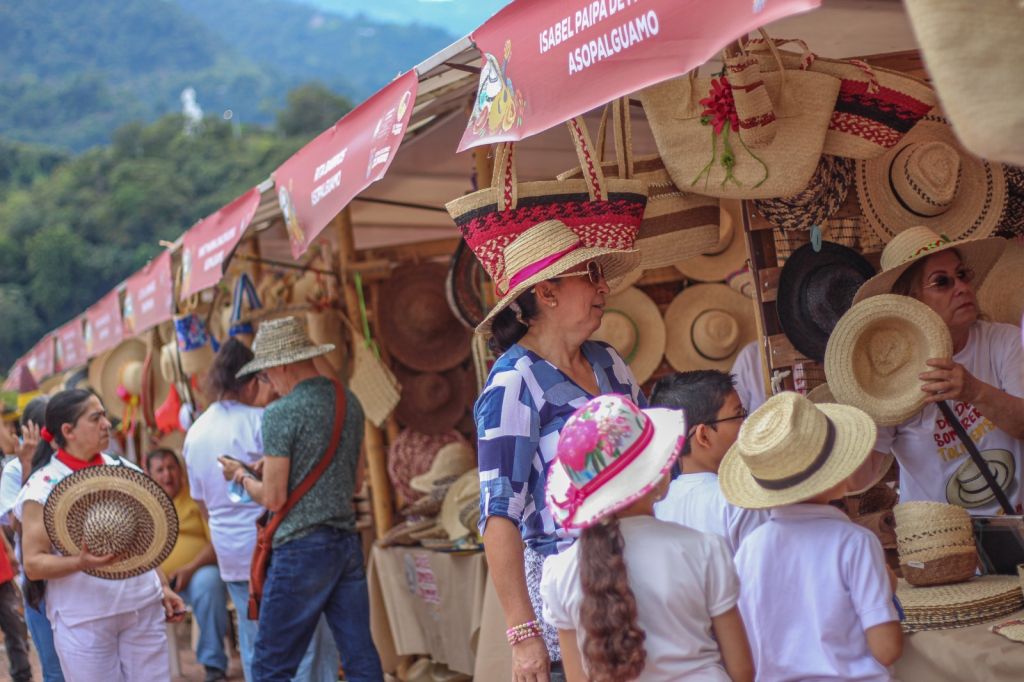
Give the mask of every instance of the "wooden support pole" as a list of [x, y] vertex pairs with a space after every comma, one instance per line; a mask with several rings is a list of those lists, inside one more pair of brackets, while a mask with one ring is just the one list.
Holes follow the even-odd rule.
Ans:
[[[367, 419], [364, 423], [364, 443], [369, 480], [375, 533], [378, 538], [383, 537], [393, 524], [392, 492], [387, 473], [386, 450], [382, 430]], [[333, 221], [339, 237], [338, 259], [345, 305], [350, 321], [359, 328], [360, 324], [360, 310], [357, 293], [354, 284], [349, 276], [349, 265], [357, 260], [355, 250], [350, 208], [346, 206]], [[361, 339], [353, 339], [357, 344]]]

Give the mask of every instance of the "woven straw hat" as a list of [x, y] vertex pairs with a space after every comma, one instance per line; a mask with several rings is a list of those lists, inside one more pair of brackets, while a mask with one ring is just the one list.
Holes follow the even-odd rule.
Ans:
[[1024, 167], [1012, 166], [1004, 166], [1004, 171], [1007, 181], [1007, 200], [1005, 209], [999, 221], [998, 232], [999, 236], [1024, 236]]
[[[98, 373], [98, 380], [95, 384], [90, 376], [90, 383], [98, 392], [109, 415], [120, 419], [125, 416], [126, 404], [119, 393], [118, 388], [123, 385], [128, 389], [130, 395], [138, 397], [141, 393], [142, 365], [146, 356], [146, 344], [138, 338], [129, 338], [105, 354], [99, 362]], [[136, 392], [129, 390], [134, 388]]]
[[904, 579], [914, 585], [935, 585], [961, 582], [974, 576], [978, 561], [972, 523], [969, 513], [961, 507], [928, 501], [914, 501], [895, 505], [893, 510], [896, 523], [897, 548]]
[[475, 468], [465, 472], [452, 484], [445, 495], [442, 505], [439, 520], [447, 535], [448, 539], [454, 541], [476, 531], [476, 528], [466, 527], [461, 520], [461, 510], [469, 504], [479, 505], [480, 487], [479, 475]]
[[452, 430], [439, 434], [424, 434], [406, 427], [399, 434], [388, 448], [387, 466], [389, 478], [395, 489], [405, 501], [410, 501], [422, 496], [421, 492], [411, 487], [411, 480], [428, 472], [437, 454], [443, 446], [455, 442], [466, 444], [465, 438], [457, 431]]
[[905, 614], [903, 629], [907, 632], [965, 627], [1000, 618], [1024, 607], [1024, 595], [1017, 577], [1002, 575], [976, 576], [965, 582], [955, 584], [925, 587], [916, 587], [903, 580], [899, 581], [896, 593]]
[[380, 333], [384, 343], [392, 355], [405, 366], [420, 371], [441, 372], [451, 369], [466, 360], [471, 352], [470, 335], [452, 313], [445, 296], [446, 267], [441, 263], [429, 262], [397, 267], [380, 286], [378, 309]]
[[458, 368], [444, 372], [415, 372], [396, 366], [395, 373], [401, 387], [401, 397], [395, 409], [395, 415], [402, 424], [426, 434], [435, 434], [444, 432], [454, 428], [466, 411], [466, 403], [465, 392], [468, 388], [464, 371]]
[[818, 362], [823, 360], [828, 339], [838, 321], [849, 308], [860, 286], [875, 274], [874, 267], [862, 256], [854, 250], [832, 242], [821, 242], [819, 251], [810, 243], [799, 248], [787, 259], [779, 277], [778, 293], [776, 302], [780, 324], [784, 333], [798, 351], [807, 357]]
[[178, 537], [178, 518], [172, 501], [156, 482], [141, 472], [126, 466], [103, 465], [85, 468], [66, 477], [57, 484], [48, 496], [44, 509], [44, 522], [51, 542], [63, 555], [72, 556], [79, 554], [84, 544], [95, 555], [114, 554], [121, 558], [113, 564], [84, 572], [99, 578], [118, 580], [140, 575], [158, 566], [171, 552]]
[[998, 261], [1005, 248], [1006, 240], [998, 237], [954, 241], [924, 226], [915, 226], [904, 230], [887, 244], [881, 255], [881, 272], [863, 284], [854, 298], [854, 303], [858, 303], [871, 296], [890, 293], [894, 284], [904, 272], [918, 260], [948, 249], [955, 249], [965, 265], [971, 268], [975, 274], [973, 285], [976, 290], [981, 287], [989, 273]]
[[1024, 288], [1022, 278], [1024, 271], [1024, 243], [1016, 240], [1007, 240], [1004, 252], [977, 289], [978, 306], [992, 321], [1020, 325], [1024, 313]]
[[724, 284], [696, 284], [685, 288], [671, 303], [665, 313], [664, 322], [667, 332], [665, 355], [672, 367], [679, 371], [702, 369], [717, 369], [728, 371], [731, 367], [735, 357], [744, 346], [758, 337], [751, 300]]
[[640, 261], [640, 253], [635, 250], [620, 250], [604, 247], [586, 247], [575, 233], [562, 222], [551, 219], [526, 229], [503, 249], [503, 278], [495, 283], [496, 293], [501, 297], [476, 329], [477, 333], [488, 334], [494, 317], [520, 295], [538, 283], [552, 278], [588, 261], [597, 260], [602, 266], [607, 281], [618, 279], [637, 267]]
[[679, 261], [672, 265], [688, 279], [704, 282], [716, 282], [723, 281], [731, 274], [743, 268], [747, 260], [747, 249], [744, 237], [742, 214], [742, 201], [723, 199], [719, 205], [719, 239], [717, 245], [710, 248], [703, 254]]
[[445, 295], [452, 313], [466, 328], [473, 330], [485, 318], [488, 307], [488, 277], [484, 269], [464, 240], [459, 240], [458, 244], [449, 264], [445, 282]]
[[853, 160], [829, 155], [823, 155], [807, 187], [792, 196], [770, 199], [756, 200], [754, 204], [758, 212], [775, 227], [786, 230], [807, 230], [813, 225], [820, 225], [841, 207], [845, 201], [854, 177], [855, 164]]
[[806, 398], [815, 404], [830, 403], [837, 403], [827, 383], [823, 383], [815, 387], [806, 393]]
[[731, 503], [744, 508], [767, 508], [797, 503], [829, 490], [851, 476], [866, 459], [874, 447], [877, 431], [870, 417], [862, 411], [846, 405], [828, 404], [817, 405], [795, 392], [787, 391], [772, 396], [743, 422], [735, 443], [724, 457], [718, 474], [724, 497]]
[[472, 447], [464, 441], [455, 441], [445, 445], [438, 449], [428, 470], [423, 474], [413, 477], [409, 482], [409, 486], [414, 490], [424, 493], [430, 493], [439, 482], [448, 478], [460, 476], [470, 470], [476, 468], [476, 455]]
[[641, 410], [624, 396], [611, 394], [594, 397], [578, 409], [566, 422], [559, 436], [556, 459], [551, 463], [546, 490], [547, 507], [558, 525], [569, 529], [581, 529], [592, 525], [650, 492], [670, 470], [685, 442], [686, 420], [683, 410], [656, 408]]
[[879, 426], [897, 425], [916, 414], [924, 407], [927, 396], [921, 389], [922, 381], [917, 377], [929, 369], [925, 362], [932, 358], [947, 358], [952, 356], [952, 342], [948, 327], [930, 307], [910, 297], [884, 293], [854, 305], [840, 320], [829, 339], [825, 355], [825, 373], [833, 394], [841, 403], [858, 407], [868, 413]]
[[986, 237], [995, 230], [1006, 204], [1007, 188], [1002, 166], [974, 157], [961, 147], [946, 120], [936, 108], [912, 128], [899, 144], [878, 158], [857, 162], [856, 185], [862, 211], [869, 226], [884, 243], [911, 226], [923, 225], [948, 235], [954, 240]]
[[638, 383], [643, 383], [649, 378], [661, 363], [665, 351], [666, 337], [665, 323], [655, 302], [639, 289], [632, 287], [607, 298], [601, 325], [591, 338], [610, 344], [631, 368]]
[[260, 324], [253, 345], [254, 359], [242, 367], [237, 373], [239, 377], [272, 367], [276, 367], [311, 359], [327, 354], [335, 348], [332, 344], [315, 345], [309, 338], [303, 325], [299, 318], [289, 316], [265, 321]]

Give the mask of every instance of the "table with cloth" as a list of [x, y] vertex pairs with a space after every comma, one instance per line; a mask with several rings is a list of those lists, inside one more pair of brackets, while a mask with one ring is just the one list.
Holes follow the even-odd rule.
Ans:
[[1016, 642], [988, 631], [992, 625], [1024, 617], [1024, 610], [985, 623], [963, 628], [926, 631], [905, 635], [903, 655], [894, 668], [894, 678], [900, 682], [1015, 682], [1024, 677], [1024, 643]]

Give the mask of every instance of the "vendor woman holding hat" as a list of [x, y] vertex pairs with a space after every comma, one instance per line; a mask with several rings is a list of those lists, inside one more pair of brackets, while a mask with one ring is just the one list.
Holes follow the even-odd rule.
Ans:
[[[880, 428], [876, 450], [896, 456], [901, 468], [900, 489], [901, 501], [926, 500], [961, 505], [974, 514], [996, 514], [1000, 508], [992, 491], [986, 485], [964, 447], [935, 404], [947, 400], [1019, 513], [1023, 498], [1021, 477], [1024, 431], [1024, 359], [1018, 327], [985, 321], [978, 307], [976, 291], [999, 258], [1006, 244], [1000, 237], [953, 241], [921, 225], [903, 230], [892, 239], [881, 254], [882, 272], [864, 283], [855, 296], [855, 304], [875, 295], [891, 293], [910, 296], [929, 306], [947, 324], [953, 343], [953, 357], [928, 359], [931, 370], [920, 375], [923, 390], [928, 396], [924, 410], [895, 427]], [[1008, 290], [1024, 286], [1024, 281], [1004, 282]]]
[[[183, 619], [186, 605], [162, 581], [154, 567], [169, 553], [177, 534], [172, 504], [156, 483], [129, 464], [100, 453], [109, 446], [111, 424], [98, 397], [88, 391], [73, 389], [57, 393], [47, 404], [41, 440], [33, 460], [33, 472], [18, 496], [14, 510], [23, 527], [23, 567], [30, 582], [29, 601], [40, 598], [40, 589], [45, 589], [47, 615], [54, 629], [54, 642], [67, 682], [132, 682], [136, 680], [170, 680], [165, 621]], [[111, 540], [112, 545], [129, 547], [122, 555], [94, 555], [83, 539], [90, 532]], [[100, 515], [86, 507], [116, 484], [118, 495], [105, 497]], [[137, 528], [126, 538], [116, 533], [126, 519], [136, 522]], [[61, 487], [57, 484], [72, 475], [83, 481]], [[78, 496], [74, 485], [88, 486], [93, 489]], [[44, 507], [54, 526], [50, 531], [44, 521]], [[112, 523], [111, 533], [103, 533], [104, 520]], [[74, 541], [82, 543], [77, 552], [69, 550]]]
[[491, 272], [499, 300], [476, 331], [489, 335], [491, 348], [500, 355], [475, 406], [481, 493], [481, 528], [491, 575], [505, 614], [512, 646], [514, 679], [519, 682], [546, 682], [549, 678], [561, 679], [557, 632], [542, 623], [539, 589], [543, 559], [571, 545], [575, 537], [557, 526], [545, 504], [545, 487], [560, 431], [573, 412], [594, 396], [611, 393], [624, 394], [643, 407], [646, 402], [626, 362], [608, 345], [587, 340], [599, 328], [609, 287], [606, 280], [618, 278], [637, 266], [639, 252], [583, 246], [574, 232], [560, 221], [549, 220], [527, 228], [504, 248], [502, 273]]

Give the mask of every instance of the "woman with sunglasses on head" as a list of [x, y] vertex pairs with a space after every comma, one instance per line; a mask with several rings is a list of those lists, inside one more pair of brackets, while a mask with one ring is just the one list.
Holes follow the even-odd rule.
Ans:
[[[913, 297], [929, 306], [948, 326], [953, 344], [953, 357], [928, 359], [929, 371], [920, 374], [928, 402], [923, 411], [896, 427], [880, 427], [873, 460], [882, 462], [882, 453], [893, 453], [900, 464], [900, 501], [925, 500], [960, 505], [974, 514], [996, 514], [1000, 508], [993, 492], [987, 487], [963, 445], [935, 403], [947, 401], [989, 465], [1011, 502], [1019, 511], [1024, 498], [1021, 477], [1024, 430], [1024, 364], [1019, 327], [984, 320], [975, 293], [1004, 250], [1005, 240], [997, 237], [953, 242], [925, 227], [912, 227], [896, 235], [882, 253], [882, 272], [863, 284], [854, 299], [856, 303], [875, 295], [891, 293]], [[1024, 286], [1023, 280], [1001, 284], [1009, 289]]]
[[539, 589], [543, 559], [571, 546], [576, 536], [558, 527], [544, 504], [545, 486], [561, 428], [576, 409], [594, 396], [611, 393], [624, 394], [643, 407], [646, 401], [625, 361], [607, 344], [587, 340], [600, 327], [610, 280], [620, 277], [638, 265], [639, 252], [583, 246], [575, 233], [560, 221], [544, 221], [521, 232], [503, 250], [504, 271], [496, 275], [495, 288], [499, 300], [476, 331], [489, 335], [491, 349], [499, 356], [475, 405], [481, 490], [481, 529], [491, 575], [505, 615], [513, 654], [513, 678], [518, 682], [541, 682], [562, 679], [557, 632], [542, 622]]

